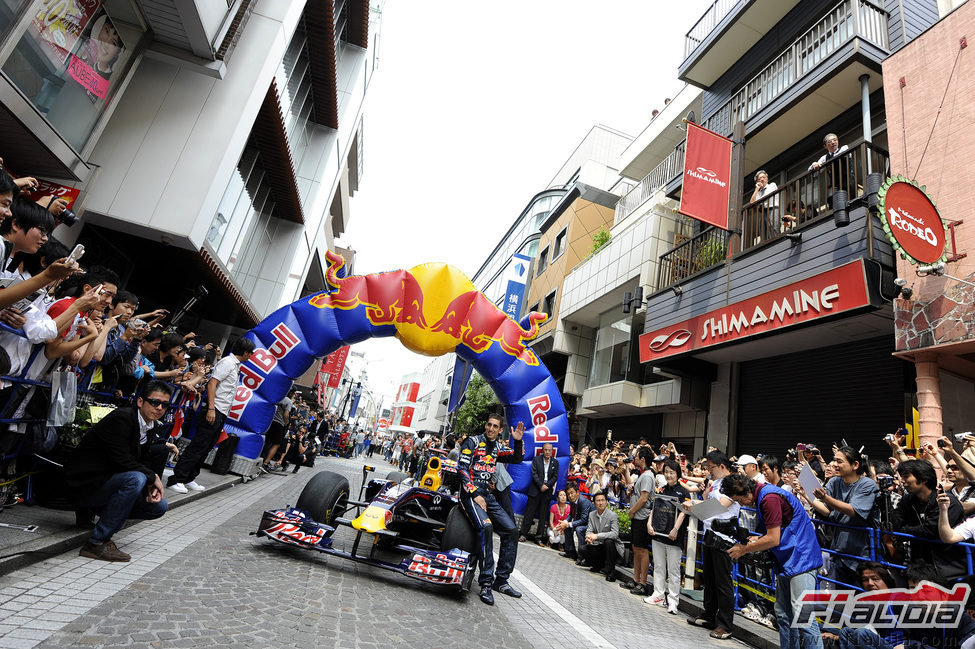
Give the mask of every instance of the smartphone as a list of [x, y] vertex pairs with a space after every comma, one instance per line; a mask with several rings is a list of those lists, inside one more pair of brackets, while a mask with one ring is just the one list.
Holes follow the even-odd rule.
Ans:
[[682, 462], [686, 462], [686, 456], [685, 454], [681, 454], [680, 457], [680, 461]]
[[74, 248], [69, 255], [68, 258], [69, 261], [77, 261], [83, 256], [85, 252], [85, 247], [81, 244], [77, 244]]
[[95, 289], [95, 294], [97, 295], [101, 295], [103, 291], [104, 286], [103, 284], [99, 284]]
[[939, 495], [944, 494], [945, 494], [945, 490], [943, 485], [939, 482], [937, 485], [937, 488]]
[[842, 437], [841, 442], [844, 447], [849, 445], [846, 439]]

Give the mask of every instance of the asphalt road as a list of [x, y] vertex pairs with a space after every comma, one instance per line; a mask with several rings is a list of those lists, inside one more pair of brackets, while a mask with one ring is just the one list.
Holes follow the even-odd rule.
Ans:
[[[308, 478], [324, 468], [348, 475], [355, 495], [361, 479], [361, 461], [327, 459], [296, 474], [271, 475], [191, 503], [159, 519], [122, 530], [114, 540], [134, 557], [130, 564], [116, 564], [84, 559], [72, 551], [0, 578], [0, 648], [127, 647], [334, 647], [343, 649], [468, 647], [473, 648], [577, 647], [632, 648], [658, 644], [672, 649], [745, 646], [735, 641], [712, 641], [704, 631], [687, 625], [683, 616], [672, 616], [560, 557], [554, 551], [521, 544], [512, 583], [526, 594], [520, 601], [499, 595], [493, 608], [480, 603], [475, 593], [459, 596], [393, 573], [282, 545], [248, 535], [257, 527], [262, 510], [294, 503]], [[378, 459], [376, 475], [383, 476], [392, 468]]]

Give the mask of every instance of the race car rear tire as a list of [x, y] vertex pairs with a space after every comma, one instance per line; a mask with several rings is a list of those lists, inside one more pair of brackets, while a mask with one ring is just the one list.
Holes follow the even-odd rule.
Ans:
[[332, 526], [336, 518], [343, 515], [348, 508], [348, 502], [350, 491], [349, 481], [342, 475], [328, 471], [323, 471], [312, 477], [304, 487], [295, 506], [304, 511], [315, 521]]
[[476, 532], [459, 505], [457, 505], [448, 514], [442, 539], [441, 550], [445, 551], [455, 548], [465, 551], [475, 556], [479, 550], [478, 537]]
[[385, 479], [391, 483], [398, 484], [411, 476], [407, 473], [399, 471], [392, 471], [387, 474]]

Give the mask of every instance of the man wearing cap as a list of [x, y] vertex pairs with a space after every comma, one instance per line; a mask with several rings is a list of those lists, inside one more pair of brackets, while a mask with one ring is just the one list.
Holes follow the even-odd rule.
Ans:
[[737, 463], [746, 477], [760, 484], [766, 484], [766, 479], [759, 469], [758, 462], [756, 458], [751, 455], [746, 454], [739, 457]]

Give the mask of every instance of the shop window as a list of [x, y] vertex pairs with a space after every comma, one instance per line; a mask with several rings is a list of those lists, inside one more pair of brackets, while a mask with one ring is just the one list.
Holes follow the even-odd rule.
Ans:
[[631, 317], [619, 313], [618, 308], [603, 314], [600, 318], [600, 325], [597, 331], [590, 378], [589, 388], [625, 380], [628, 368], [631, 330]]
[[4, 40], [20, 15], [27, 9], [32, 0], [0, 0], [0, 41]]
[[78, 151], [84, 147], [102, 115], [106, 111], [126, 74], [133, 55], [145, 33], [141, 29], [121, 20], [111, 12], [119, 0], [103, 3], [98, 0], [75, 0], [71, 2], [42, 2], [36, 15], [26, 28], [14, 50], [3, 64], [2, 70], [61, 135]]

